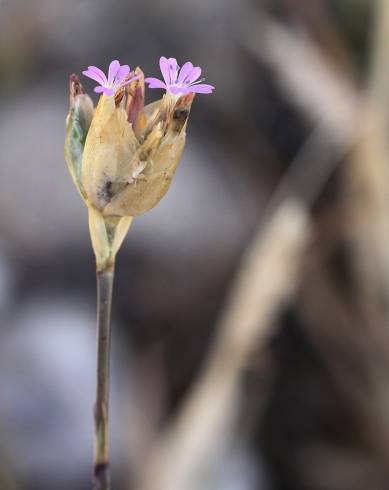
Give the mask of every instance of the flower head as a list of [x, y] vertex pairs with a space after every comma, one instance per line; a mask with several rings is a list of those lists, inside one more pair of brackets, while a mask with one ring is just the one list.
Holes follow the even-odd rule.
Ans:
[[129, 65], [120, 65], [119, 60], [114, 60], [109, 64], [108, 75], [108, 79], [102, 70], [95, 66], [89, 66], [87, 70], [83, 71], [83, 75], [92, 79], [99, 83], [99, 86], [96, 86], [94, 90], [97, 93], [103, 93], [107, 96], [113, 96], [121, 88], [130, 83], [137, 78], [137, 76], [129, 77], [131, 71]]
[[[174, 98], [164, 95], [161, 99], [146, 106], [144, 104], [144, 79], [143, 72], [137, 68], [129, 84], [123, 74], [115, 79], [123, 79], [111, 88], [116, 91], [113, 96], [102, 96], [94, 110], [92, 100], [83, 91], [82, 87], [75, 75], [71, 75], [70, 84], [71, 106], [68, 118], [65, 156], [74, 181], [88, 207], [92, 207], [105, 217], [114, 217], [137, 216], [154, 207], [168, 190], [185, 145], [187, 121], [195, 93], [190, 93]], [[111, 73], [108, 78], [114, 80], [115, 76]], [[129, 74], [128, 70], [121, 71]]]
[[[169, 90], [161, 99], [145, 106], [144, 74], [139, 67], [132, 73], [128, 65], [121, 66], [117, 60], [110, 64], [108, 78], [98, 68], [91, 66], [83, 73], [100, 84], [94, 91], [102, 94], [96, 107], [84, 90], [76, 75], [70, 76], [70, 109], [67, 119], [67, 131], [65, 145], [65, 156], [71, 175], [78, 190], [88, 208], [90, 232], [99, 270], [103, 270], [111, 263], [123, 240], [133, 217], [141, 215], [155, 206], [168, 191], [185, 146], [187, 124], [195, 92], [210, 93], [213, 87], [199, 83], [193, 85], [202, 71], [188, 62], [179, 70], [178, 63], [162, 59], [160, 64], [171, 71], [164, 75], [170, 86], [157, 81]], [[149, 84], [155, 87], [156, 82]]]
[[192, 92], [197, 93], [208, 94], [212, 93], [215, 87], [211, 85], [202, 83], [205, 79], [199, 79], [202, 71], [200, 67], [195, 67], [189, 60], [180, 68], [175, 58], [170, 58], [160, 57], [160, 68], [165, 82], [153, 77], [146, 78], [145, 82], [149, 84], [149, 88], [162, 88], [174, 95], [185, 95]]

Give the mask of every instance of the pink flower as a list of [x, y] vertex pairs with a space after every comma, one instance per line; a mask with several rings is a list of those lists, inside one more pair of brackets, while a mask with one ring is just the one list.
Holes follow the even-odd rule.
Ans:
[[82, 71], [83, 75], [92, 79], [99, 83], [99, 86], [96, 86], [94, 90], [97, 93], [103, 93], [107, 96], [112, 96], [122, 87], [128, 84], [139, 77], [137, 76], [129, 78], [130, 68], [128, 65], [120, 65], [119, 60], [115, 60], [110, 63], [108, 73], [108, 79], [102, 70], [94, 66], [89, 66], [88, 70]]
[[192, 92], [207, 94], [211, 94], [215, 87], [211, 85], [201, 83], [204, 79], [199, 79], [202, 71], [200, 67], [194, 67], [190, 61], [187, 62], [180, 68], [175, 58], [170, 58], [160, 57], [160, 67], [164, 80], [164, 81], [151, 77], [145, 79], [145, 82], [149, 84], [149, 88], [160, 88], [165, 89], [169, 92], [174, 95], [182, 94], [185, 95]]

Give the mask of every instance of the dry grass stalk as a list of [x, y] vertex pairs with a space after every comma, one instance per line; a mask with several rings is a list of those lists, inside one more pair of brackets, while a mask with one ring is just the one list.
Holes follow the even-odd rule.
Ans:
[[253, 351], [268, 338], [274, 318], [296, 289], [298, 271], [302, 255], [309, 238], [309, 220], [306, 210], [297, 200], [290, 198], [282, 203], [272, 217], [254, 239], [243, 261], [218, 327], [219, 332], [202, 373], [175, 421], [162, 437], [152, 453], [149, 465], [145, 472], [146, 478], [137, 486], [142, 490], [173, 490], [199, 488], [197, 479], [207, 467], [207, 463], [226, 437], [226, 431], [231, 430], [233, 418], [239, 403], [239, 379]]

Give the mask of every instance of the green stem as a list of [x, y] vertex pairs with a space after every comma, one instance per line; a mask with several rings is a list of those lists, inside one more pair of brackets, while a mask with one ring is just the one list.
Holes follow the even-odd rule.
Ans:
[[96, 400], [94, 409], [95, 425], [94, 475], [93, 486], [94, 490], [110, 490], [109, 444], [109, 430], [108, 419], [109, 397], [109, 371], [110, 355], [111, 333], [111, 308], [114, 273], [114, 263], [101, 270], [97, 270], [97, 379]]

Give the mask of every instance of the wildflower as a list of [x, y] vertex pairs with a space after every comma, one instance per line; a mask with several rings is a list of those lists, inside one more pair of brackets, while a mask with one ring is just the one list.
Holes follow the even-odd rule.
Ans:
[[[65, 145], [65, 158], [76, 186], [88, 208], [91, 238], [99, 267], [104, 268], [113, 259], [123, 240], [133, 217], [143, 214], [155, 206], [168, 191], [185, 146], [187, 122], [195, 92], [186, 89], [172, 97], [166, 94], [159, 100], [145, 106], [144, 73], [138, 68], [132, 73], [127, 65], [122, 65], [117, 61], [112, 61], [107, 78], [97, 67], [89, 67], [83, 74], [101, 84], [94, 90], [101, 94], [96, 109], [75, 74], [70, 77], [70, 109], [67, 121], [67, 133]], [[181, 76], [187, 84], [196, 77]]]
[[120, 65], [119, 60], [115, 60], [110, 63], [108, 73], [108, 79], [102, 70], [94, 66], [89, 66], [87, 70], [81, 72], [86, 76], [94, 80], [99, 83], [99, 86], [95, 87], [94, 91], [97, 93], [103, 93], [107, 96], [112, 96], [122, 87], [130, 83], [138, 77], [135, 76], [128, 78], [131, 71], [129, 65]]
[[202, 83], [205, 79], [198, 79], [201, 75], [202, 71], [200, 67], [195, 67], [189, 60], [180, 68], [175, 58], [160, 57], [160, 68], [165, 82], [153, 77], [146, 78], [145, 82], [149, 84], [149, 88], [162, 88], [176, 97], [181, 94], [184, 95], [191, 93], [197, 93], [208, 94], [212, 93], [215, 87], [211, 85]]
[[66, 123], [65, 158], [75, 184], [88, 209], [89, 229], [96, 260], [97, 280], [98, 341], [97, 358], [97, 384], [95, 410], [94, 488], [105, 490], [110, 489], [108, 408], [109, 402], [109, 368], [111, 329], [111, 306], [116, 255], [130, 227], [133, 217], [143, 214], [155, 206], [168, 190], [185, 146], [187, 121], [195, 93], [211, 93], [214, 87], [196, 82], [202, 71], [188, 62], [180, 70], [175, 59], [160, 58], [166, 84], [149, 78], [149, 84], [155, 88], [161, 83], [169, 91], [159, 100], [145, 107], [144, 78], [142, 71], [138, 68], [132, 73], [128, 65], [121, 65], [116, 59], [110, 63], [108, 77], [98, 68], [92, 65], [82, 73], [100, 84], [94, 90], [101, 95], [95, 109], [91, 99], [85, 92], [77, 76], [72, 74], [69, 81], [70, 97], [70, 108]]

